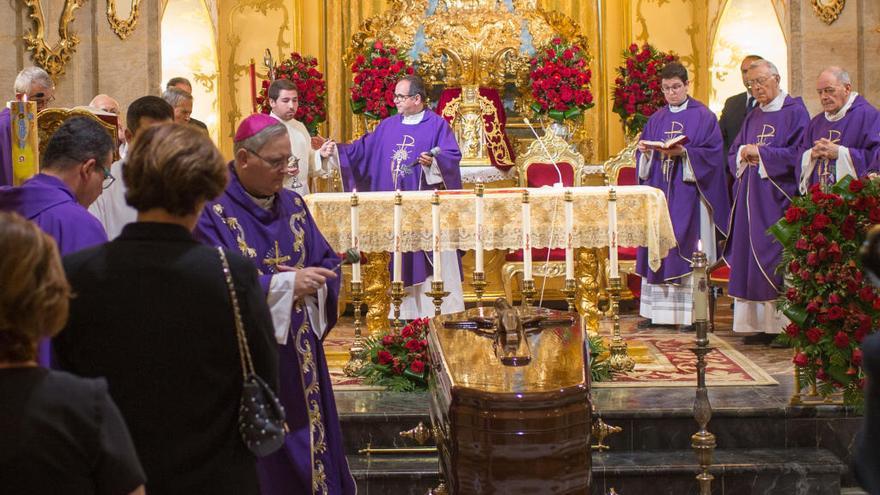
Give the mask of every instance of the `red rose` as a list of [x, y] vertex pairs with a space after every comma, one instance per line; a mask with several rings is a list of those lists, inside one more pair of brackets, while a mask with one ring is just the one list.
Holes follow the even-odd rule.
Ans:
[[807, 356], [802, 352], [796, 354], [792, 361], [796, 366], [800, 367], [804, 367], [808, 365], [809, 360]]
[[849, 190], [854, 193], [858, 193], [860, 191], [864, 188], [864, 184], [861, 180], [857, 179], [850, 181], [849, 188]]
[[818, 369], [816, 374], [816, 378], [821, 381], [825, 381], [829, 378], [826, 372], [823, 368], [819, 368], [821, 369]]
[[383, 346], [388, 347], [394, 344], [394, 337], [391, 335], [385, 335], [382, 339], [382, 344]]
[[839, 306], [835, 305], [830, 308], [828, 312], [828, 318], [832, 320], [837, 320], [842, 318], [845, 314], [844, 310]]
[[405, 347], [409, 350], [413, 352], [417, 352], [421, 349], [421, 345], [419, 340], [415, 339], [410, 339], [412, 340], [407, 341], [405, 345]]
[[798, 298], [798, 293], [797, 289], [791, 287], [787, 289], [786, 294], [786, 298], [790, 301], [796, 301]]
[[795, 246], [797, 249], [804, 250], [804, 251], [809, 250], [809, 246], [808, 242], [806, 238], [801, 237], [796, 241]]
[[876, 207], [875, 207], [870, 210], [869, 214], [869, 218], [870, 222], [876, 224], [876, 223], [880, 223], [880, 208]]
[[819, 310], [820, 305], [816, 301], [812, 301], [808, 303], [806, 307], [806, 311], [810, 313], [817, 313]]
[[821, 230], [831, 223], [831, 219], [826, 215], [819, 213], [814, 216], [813, 220], [811, 225], [813, 229], [817, 230]]
[[797, 336], [798, 335], [800, 331], [799, 327], [795, 324], [793, 323], [789, 323], [786, 327], [785, 331], [789, 336], [793, 338]]
[[787, 223], [794, 223], [801, 219], [807, 213], [802, 209], [794, 206], [790, 206], [786, 211], [785, 216]]
[[404, 338], [409, 338], [413, 336], [415, 332], [412, 323], [405, 325], [405, 327], [401, 330], [401, 336]]
[[792, 260], [789, 265], [789, 272], [794, 273], [798, 272], [800, 269], [800, 265], [798, 261], [796, 260]]
[[860, 366], [862, 364], [862, 360], [863, 356], [862, 351], [860, 348], [856, 348], [852, 351], [852, 355], [851, 360], [852, 364], [856, 366]]
[[818, 256], [816, 252], [811, 252], [807, 254], [806, 261], [807, 265], [811, 266], [815, 266], [819, 264]]
[[819, 233], [817, 233], [812, 239], [812, 243], [817, 247], [823, 247], [827, 244], [827, 240], [823, 234]]
[[836, 293], [832, 293], [829, 297], [828, 301], [832, 304], [840, 304], [841, 302], [841, 297]]
[[560, 45], [562, 42], [561, 38], [559, 37], [555, 37], [554, 39], [553, 37], [552, 43], [556, 45]]
[[391, 363], [393, 360], [393, 356], [388, 352], [383, 350], [383, 351], [378, 351], [377, 356], [379, 364], [383, 365]]
[[810, 342], [814, 344], [819, 342], [823, 335], [822, 330], [816, 327], [811, 327], [806, 333], [806, 337]]
[[378, 40], [373, 44], [374, 48], [378, 50], [382, 50], [383, 49], [383, 45], [382, 41]]
[[859, 296], [862, 301], [867, 302], [872, 302], [874, 299], [874, 290], [870, 287], [866, 286], [859, 289]]
[[410, 369], [415, 373], [419, 373], [419, 374], [423, 373], [425, 368], [425, 364], [423, 361], [419, 360], [414, 360], [410, 365]]
[[848, 335], [842, 331], [838, 331], [835, 335], [833, 339], [834, 345], [839, 348], [844, 348], [848, 346], [850, 342]]

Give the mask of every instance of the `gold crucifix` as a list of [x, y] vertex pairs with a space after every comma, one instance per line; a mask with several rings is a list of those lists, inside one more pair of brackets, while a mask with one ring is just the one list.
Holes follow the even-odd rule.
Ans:
[[[672, 156], [663, 153], [663, 159], [662, 166], [663, 174], [667, 182], [670, 182], [674, 163]], [[669, 131], [664, 131], [667, 141], [672, 138], [683, 133], [684, 127], [682, 123], [673, 120]]]
[[287, 261], [290, 260], [290, 256], [281, 256], [279, 245], [277, 239], [274, 244], [274, 258], [267, 258], [263, 260], [263, 263], [270, 266], [278, 266]]

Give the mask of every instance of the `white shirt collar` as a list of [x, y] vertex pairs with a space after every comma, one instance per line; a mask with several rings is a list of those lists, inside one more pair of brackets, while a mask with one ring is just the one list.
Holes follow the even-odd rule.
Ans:
[[286, 125], [289, 125], [289, 121], [287, 121], [283, 120], [280, 116], [276, 115], [275, 113], [270, 111], [270, 115], [277, 120], [282, 123]]
[[765, 105], [760, 106], [761, 110], [766, 113], [771, 112], [775, 112], [781, 110], [786, 97], [787, 93], [781, 90], [780, 90], [779, 94], [772, 101]]
[[671, 113], [678, 113], [687, 109], [688, 104], [689, 100], [689, 97], [684, 100], [684, 101], [681, 105], [675, 106], [671, 104], [668, 105], [669, 109]]
[[855, 99], [858, 95], [858, 92], [852, 91], [847, 101], [837, 113], [831, 114], [827, 112], [824, 113], [826, 119], [831, 122], [835, 122], [840, 120], [844, 118], [846, 114], [851, 107]]
[[415, 125], [419, 124], [422, 120], [425, 112], [425, 109], [419, 113], [408, 116], [403, 116], [402, 123], [405, 125]]
[[272, 208], [276, 195], [274, 194], [268, 197], [262, 198], [253, 195], [248, 192], [242, 188], [247, 196], [258, 206], [263, 209], [268, 211]]

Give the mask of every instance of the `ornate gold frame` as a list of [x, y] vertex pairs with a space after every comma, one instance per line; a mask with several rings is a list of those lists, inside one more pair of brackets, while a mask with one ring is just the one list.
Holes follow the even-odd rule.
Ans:
[[[52, 136], [65, 121], [74, 117], [86, 117], [98, 123], [108, 134], [111, 138], [114, 144], [113, 149], [114, 149], [113, 156], [114, 161], [119, 159], [117, 124], [111, 123], [101, 118], [88, 110], [76, 108], [72, 109], [58, 108], [49, 108], [42, 111], [37, 115], [39, 143], [39, 154], [43, 154]], [[114, 120], [117, 116], [111, 116]]]
[[45, 69], [50, 76], [54, 79], [63, 74], [79, 40], [75, 33], [69, 31], [68, 27], [74, 20], [75, 11], [83, 5], [86, 0], [65, 0], [58, 28], [60, 39], [54, 46], [50, 47], [46, 41], [45, 22], [42, 6], [39, 0], [22, 0], [25, 6], [31, 10], [29, 16], [33, 21], [33, 29], [28, 31], [23, 37], [27, 49], [32, 52], [32, 58], [35, 64]]
[[137, 24], [139, 17], [139, 6], [140, 0], [131, 0], [131, 10], [128, 19], [119, 19], [116, 15], [116, 0], [107, 0], [107, 5], [106, 16], [111, 28], [121, 40], [125, 40], [134, 30]]
[[817, 17], [825, 23], [829, 25], [836, 21], [845, 6], [845, 0], [811, 0], [812, 7]]

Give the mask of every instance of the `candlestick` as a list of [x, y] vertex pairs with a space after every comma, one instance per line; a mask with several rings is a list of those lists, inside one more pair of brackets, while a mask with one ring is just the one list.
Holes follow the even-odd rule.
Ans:
[[483, 205], [484, 185], [479, 181], [475, 186], [475, 272], [484, 272], [483, 232]]
[[403, 327], [403, 323], [400, 317], [402, 300], [404, 295], [403, 281], [394, 281], [391, 285], [391, 292], [392, 302], [394, 306], [394, 318], [392, 322], [392, 334], [399, 335]]
[[352, 281], [350, 285], [350, 293], [352, 300], [354, 318], [355, 338], [349, 350], [350, 358], [343, 369], [345, 375], [351, 377], [356, 376], [359, 370], [363, 367], [364, 363], [363, 359], [366, 346], [361, 331], [361, 303], [363, 294], [361, 282]]
[[[699, 429], [692, 437], [692, 447], [696, 455], [701, 472], [696, 476], [700, 487], [700, 495], [710, 495], [713, 476], [709, 471], [713, 461], [713, 455], [716, 444], [715, 436], [706, 429], [712, 415], [712, 410], [708, 395], [706, 380], [706, 365], [705, 357], [711, 350], [707, 334], [708, 322], [704, 319], [700, 320], [694, 319], [694, 325], [696, 332], [696, 345], [691, 349], [697, 357], [697, 387], [693, 409], [695, 419], [698, 424]], [[701, 269], [705, 277], [705, 270], [706, 258], [698, 247], [698, 252], [694, 254], [694, 271], [696, 275], [698, 265], [702, 264]]]
[[431, 201], [432, 209], [432, 241], [433, 257], [433, 281], [442, 282], [441, 258], [440, 243], [440, 222], [439, 199], [439, 194], [435, 191], [432, 195]]
[[431, 289], [433, 289], [425, 294], [433, 298], [432, 301], [435, 307], [435, 316], [439, 316], [441, 312], [442, 299], [450, 294], [448, 291], [444, 291], [444, 283], [441, 281], [431, 281]]
[[[351, 208], [351, 242], [352, 248], [360, 252], [359, 233], [359, 198], [355, 189], [352, 194], [350, 202]], [[361, 283], [361, 267], [360, 260], [352, 264], [352, 277], [351, 281], [354, 283]]]
[[523, 190], [522, 195], [522, 228], [523, 262], [523, 280], [533, 280], [532, 271], [531, 233], [530, 220], [530, 212], [529, 195], [528, 190]]
[[574, 263], [573, 258], [574, 254], [573, 243], [573, 195], [571, 189], [564, 192], [565, 210], [565, 280], [574, 280]]
[[250, 86], [250, 90], [252, 105], [252, 113], [257, 113], [257, 101], [256, 80], [255, 61], [251, 57], [249, 65]]
[[399, 189], [394, 197], [393, 218], [393, 273], [392, 282], [402, 282], [402, 263], [401, 240], [402, 199]]
[[617, 199], [615, 190], [612, 186], [609, 191], [608, 206], [608, 215], [609, 219], [608, 224], [609, 248], [610, 274], [611, 278], [619, 277], [618, 255], [617, 234], [617, 208], [616, 203]]
[[635, 364], [632, 358], [628, 354], [628, 348], [627, 343], [623, 340], [620, 332], [619, 313], [619, 300], [621, 288], [621, 280], [619, 276], [612, 276], [610, 279], [610, 286], [609, 290], [611, 301], [611, 305], [613, 328], [613, 335], [610, 349], [609, 366], [616, 372], [627, 372], [633, 370]]
[[474, 271], [472, 277], [472, 284], [477, 300], [477, 306], [480, 307], [482, 306], [482, 296], [486, 287], [487, 283], [485, 279], [485, 273], [481, 271]]
[[566, 278], [562, 291], [565, 296], [568, 307], [568, 311], [573, 313], [576, 310], [575, 305], [575, 297], [577, 289], [576, 285], [576, 281], [572, 278]]
[[[693, 253], [692, 262], [692, 274], [693, 290], [692, 294], [693, 302], [693, 323], [708, 321], [708, 294], [707, 271], [707, 258], [698, 245], [698, 250]], [[706, 324], [701, 326], [705, 328]]]
[[536, 290], [534, 280], [530, 278], [531, 279], [524, 279], [522, 282], [522, 287], [521, 291], [522, 295], [522, 306], [527, 307], [532, 306], [533, 301], [536, 294]]

